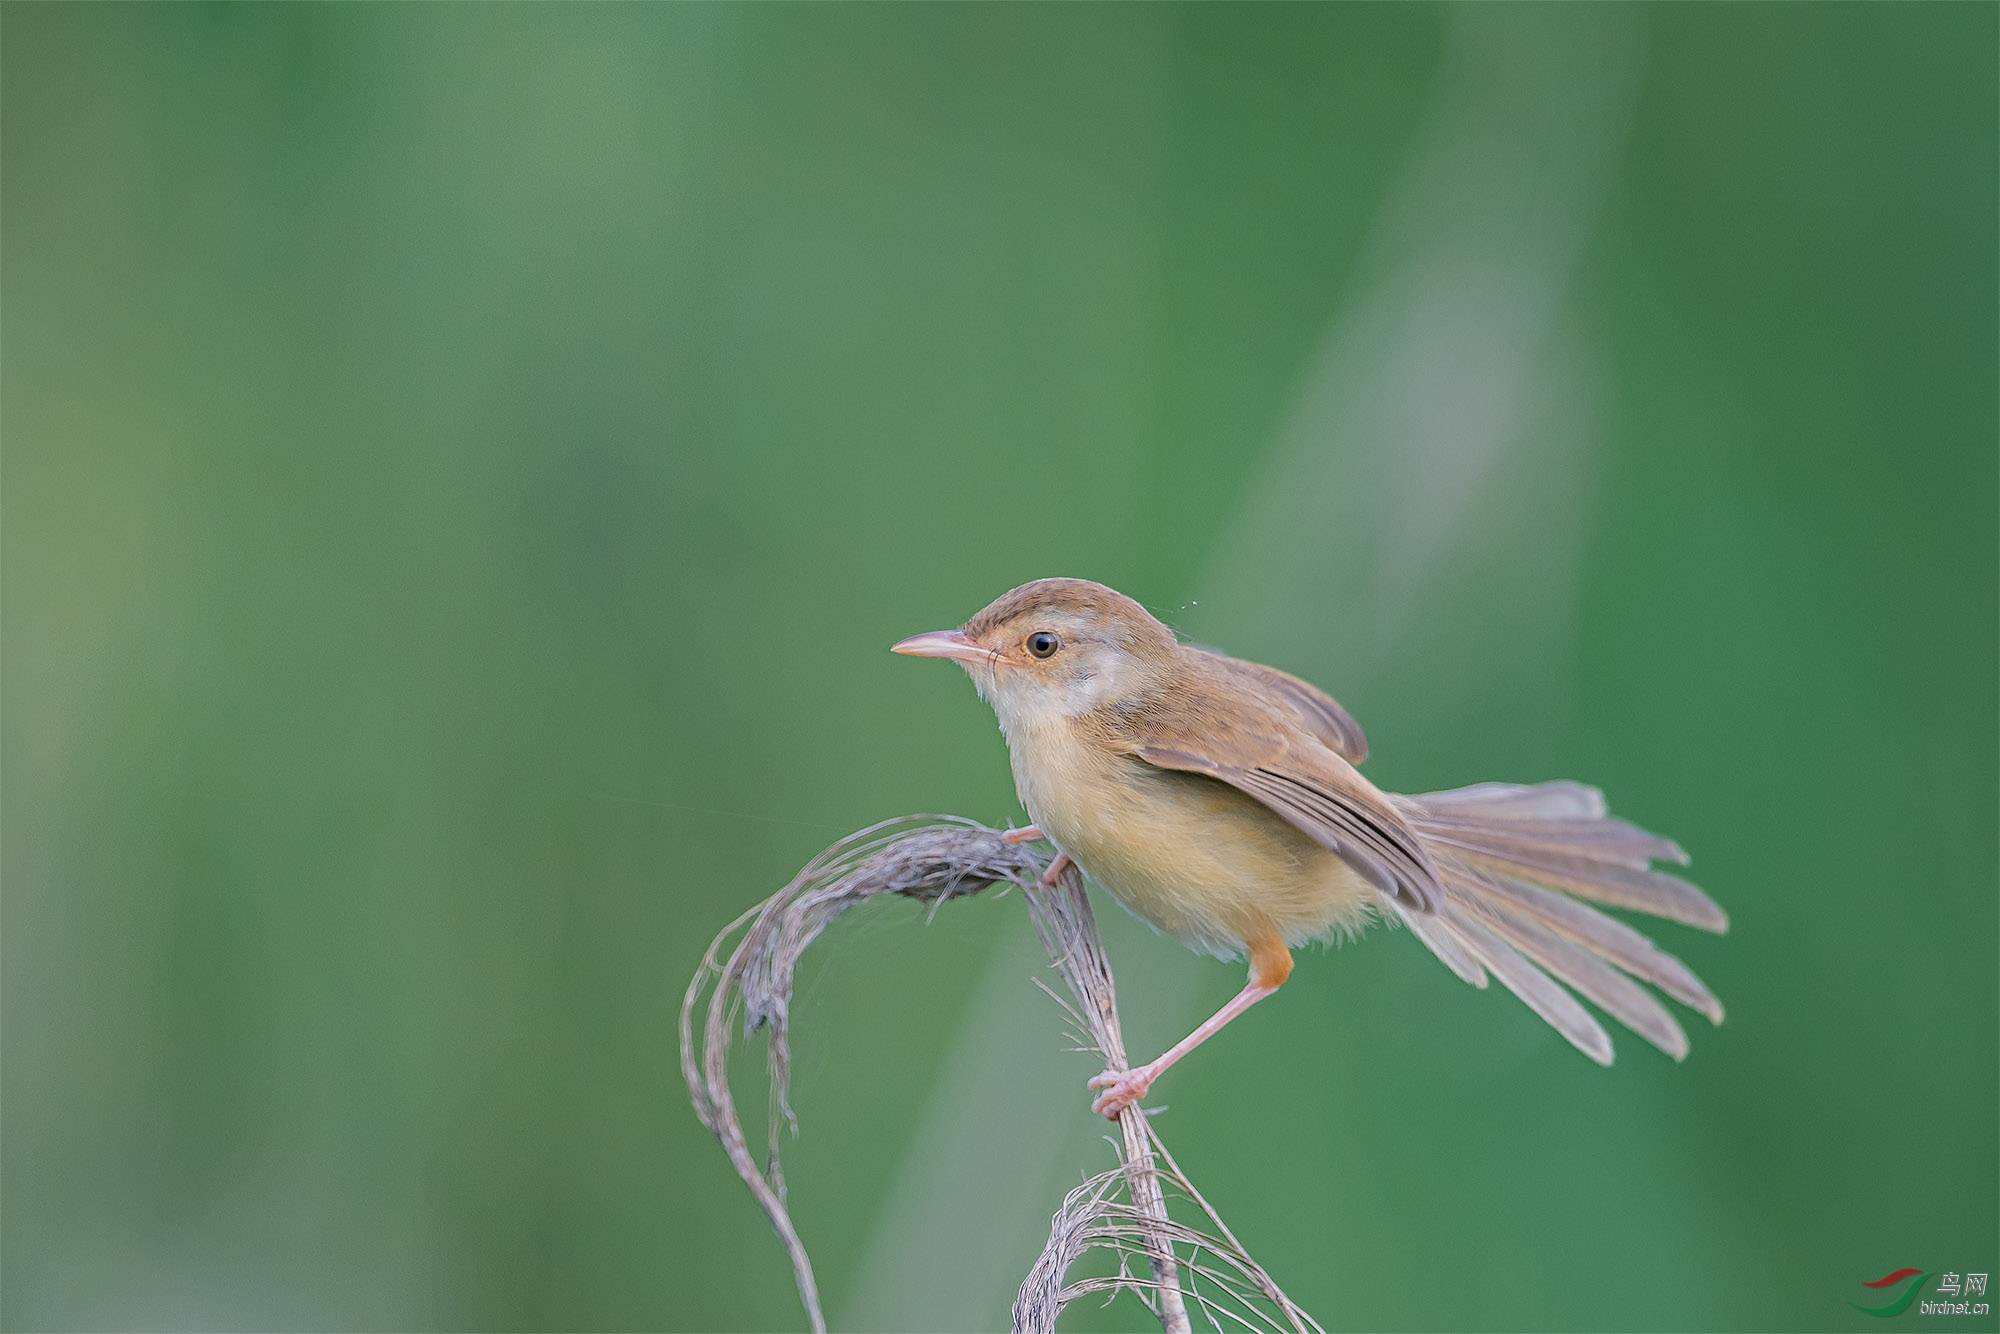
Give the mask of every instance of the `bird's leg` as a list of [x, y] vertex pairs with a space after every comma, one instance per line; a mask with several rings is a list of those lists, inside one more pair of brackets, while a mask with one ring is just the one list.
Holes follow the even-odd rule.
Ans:
[[1016, 844], [1045, 838], [1047, 836], [1035, 825], [1031, 825], [1021, 828], [1007, 830], [1001, 834], [1002, 842], [1008, 844]]
[[1088, 1087], [1106, 1090], [1092, 1104], [1092, 1110], [1113, 1119], [1128, 1105], [1145, 1096], [1154, 1080], [1166, 1069], [1257, 1002], [1277, 990], [1290, 973], [1293, 961], [1282, 939], [1274, 933], [1249, 944], [1249, 979], [1244, 989], [1215, 1014], [1169, 1050], [1146, 1065], [1119, 1072], [1107, 1072], [1089, 1080]]

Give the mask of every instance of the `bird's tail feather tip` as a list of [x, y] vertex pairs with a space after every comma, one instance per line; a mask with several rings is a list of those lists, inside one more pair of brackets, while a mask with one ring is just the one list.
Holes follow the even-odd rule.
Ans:
[[1399, 800], [1404, 814], [1441, 870], [1447, 901], [1430, 920], [1399, 909], [1397, 914], [1455, 974], [1479, 987], [1494, 975], [1589, 1058], [1608, 1066], [1614, 1053], [1602, 1028], [1560, 981], [1678, 1062], [1687, 1056], [1688, 1038], [1669, 1012], [1640, 982], [1649, 984], [1720, 1025], [1724, 1008], [1692, 971], [1635, 929], [1580, 900], [1640, 910], [1720, 934], [1728, 929], [1728, 916], [1703, 891], [1682, 879], [1650, 869], [1652, 859], [1685, 863], [1688, 855], [1673, 841], [1608, 816], [1600, 791], [1577, 783], [1559, 782], [1527, 786], [1493, 783]]

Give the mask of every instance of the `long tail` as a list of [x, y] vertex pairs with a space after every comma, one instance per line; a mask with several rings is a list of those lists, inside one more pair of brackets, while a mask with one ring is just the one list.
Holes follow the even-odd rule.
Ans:
[[1649, 867], [1655, 859], [1685, 864], [1688, 856], [1672, 841], [1607, 816], [1602, 792], [1580, 783], [1553, 782], [1530, 786], [1492, 783], [1394, 800], [1441, 870], [1447, 901], [1435, 915], [1419, 914], [1383, 894], [1384, 911], [1396, 914], [1433, 953], [1464, 980], [1484, 989], [1490, 973], [1584, 1053], [1605, 1066], [1613, 1060], [1612, 1043], [1602, 1027], [1559, 980], [1678, 1061], [1686, 1055], [1689, 1041], [1676, 1020], [1640, 980], [1720, 1024], [1724, 1008], [1687, 967], [1626, 924], [1579, 901], [1585, 899], [1653, 914], [1719, 933], [1727, 930], [1726, 914], [1695, 885]]

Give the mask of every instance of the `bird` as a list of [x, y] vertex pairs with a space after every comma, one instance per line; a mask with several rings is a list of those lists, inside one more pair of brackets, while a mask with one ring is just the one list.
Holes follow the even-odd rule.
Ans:
[[1093, 1111], [1113, 1118], [1146, 1096], [1164, 1071], [1285, 983], [1295, 947], [1358, 934], [1377, 918], [1404, 927], [1461, 980], [1483, 989], [1494, 977], [1593, 1062], [1611, 1064], [1613, 1043], [1578, 994], [1677, 1061], [1689, 1051], [1685, 1031], [1643, 982], [1720, 1025], [1724, 1007], [1686, 965], [1590, 902], [1643, 912], [1721, 934], [1728, 917], [1700, 888], [1650, 864], [1689, 861], [1674, 841], [1609, 816], [1601, 791], [1578, 782], [1488, 783], [1412, 796], [1384, 793], [1359, 772], [1369, 753], [1364, 731], [1334, 698], [1295, 675], [1181, 639], [1134, 599], [1092, 580], [1049, 577], [1010, 589], [957, 629], [914, 635], [891, 646], [897, 654], [956, 660], [994, 711], [1008, 747], [1018, 797], [1033, 823], [1008, 833], [1010, 841], [1045, 840], [1056, 849], [1048, 881], [1074, 863], [1134, 915], [1198, 951], [1248, 961], [1246, 986], [1216, 1013], [1150, 1063], [1093, 1077]]

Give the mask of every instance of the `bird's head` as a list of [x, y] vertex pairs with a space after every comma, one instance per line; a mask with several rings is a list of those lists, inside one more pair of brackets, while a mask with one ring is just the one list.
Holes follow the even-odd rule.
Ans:
[[896, 653], [956, 659], [967, 669], [981, 695], [992, 704], [1004, 730], [1070, 717], [1144, 693], [1170, 673], [1179, 651], [1173, 632], [1132, 599], [1106, 586], [1085, 580], [1056, 578], [1027, 583], [1001, 596], [957, 630], [932, 632], [907, 638], [892, 647]]

